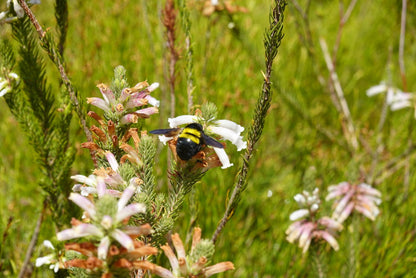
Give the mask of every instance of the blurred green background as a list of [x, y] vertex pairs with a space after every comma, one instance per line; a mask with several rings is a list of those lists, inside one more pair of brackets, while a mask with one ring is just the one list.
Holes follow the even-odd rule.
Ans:
[[[399, 49], [401, 1], [358, 1], [340, 33], [340, 6], [346, 11], [350, 1], [323, 1], [311, 1], [307, 19], [301, 16], [294, 2], [290, 1], [285, 11], [284, 36], [274, 68], [273, 83], [273, 99], [262, 137], [252, 160], [247, 188], [238, 208], [218, 239], [214, 262], [231, 260], [237, 268], [218, 277], [312, 277], [310, 256], [302, 256], [301, 249], [285, 240], [285, 231], [290, 223], [288, 215], [298, 207], [292, 197], [305, 188], [302, 179], [306, 170], [313, 166], [317, 174], [314, 186], [319, 187], [324, 198], [327, 186], [346, 180], [356, 183], [358, 169], [367, 174], [371, 167], [372, 151], [381, 146], [381, 161], [377, 166], [379, 171], [393, 158], [401, 154], [415, 139], [414, 107], [387, 113], [386, 123], [381, 131], [377, 130], [384, 99], [382, 95], [368, 99], [364, 91], [384, 80], [398, 88], [416, 91], [416, 3], [408, 0], [404, 57], [407, 88], [403, 88], [399, 65]], [[170, 108], [166, 58], [167, 52], [161, 16], [164, 1], [104, 1], [69, 1], [69, 25], [65, 56], [69, 76], [82, 97], [99, 96], [98, 83], [110, 84], [115, 66], [124, 65], [131, 85], [144, 80], [160, 83], [160, 88], [152, 94], [161, 101], [160, 114], [144, 122], [147, 130], [166, 127]], [[218, 106], [220, 119], [234, 120], [246, 128], [250, 125], [256, 101], [263, 82], [264, 61], [263, 36], [268, 24], [268, 17], [271, 1], [260, 0], [232, 2], [246, 8], [248, 12], [229, 15], [224, 12], [203, 16], [200, 9], [202, 1], [189, 1], [195, 78], [194, 104], [213, 102]], [[357, 247], [358, 277], [415, 277], [416, 249], [414, 242], [416, 230], [415, 159], [412, 151], [407, 163], [410, 170], [405, 181], [407, 167], [403, 166], [376, 186], [383, 194], [381, 213], [374, 223], [360, 216]], [[4, 233], [9, 217], [13, 219], [2, 246], [0, 276], [15, 277], [20, 269], [42, 205], [43, 193], [36, 182], [41, 174], [36, 166], [33, 149], [3, 100], [0, 100], [0, 216], [0, 233]], [[235, 166], [226, 170], [211, 169], [195, 188], [196, 207], [187, 201], [175, 229], [184, 239], [192, 220], [202, 228], [203, 236], [210, 239], [223, 214], [241, 162], [241, 154], [231, 147], [230, 157]], [[339, 48], [336, 54], [336, 70], [352, 115], [360, 144], [358, 151], [353, 155], [343, 146], [342, 119], [331, 100], [329, 76], [318, 38], [324, 38], [331, 52], [339, 39]], [[350, 267], [350, 239], [345, 230], [339, 237], [340, 250], [336, 253], [327, 246], [328, 277], [346, 277]], [[178, 20], [176, 45], [181, 55], [177, 64], [176, 115], [187, 114], [184, 32]], [[87, 151], [79, 147], [86, 140], [74, 116], [72, 141], [78, 152], [72, 173], [87, 175], [93, 167]], [[55, 28], [54, 1], [44, 0], [32, 9], [43, 27]], [[57, 91], [60, 77], [53, 65], [48, 61], [47, 73], [50, 81]], [[48, 219], [43, 224], [39, 242], [50, 237], [56, 232]], [[156, 172], [161, 177], [160, 188], [165, 190], [165, 162]], [[46, 277], [53, 274], [36, 268], [32, 277]], [[9, 25], [0, 25], [0, 36], [10, 36]], [[330, 204], [322, 203], [322, 214], [330, 214]], [[161, 160], [165, 159], [167, 148], [161, 148]], [[297, 4], [305, 10], [307, 2], [299, 0]], [[335, 139], [323, 135], [322, 129], [329, 131]], [[5, 10], [4, 0], [0, 7]]]

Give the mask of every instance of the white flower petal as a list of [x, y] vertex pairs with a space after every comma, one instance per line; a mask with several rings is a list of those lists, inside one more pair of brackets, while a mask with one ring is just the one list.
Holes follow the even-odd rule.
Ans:
[[125, 219], [126, 218], [138, 213], [145, 213], [146, 209], [145, 205], [144, 204], [134, 203], [135, 204], [131, 204], [125, 207], [117, 213], [116, 218], [116, 222], [118, 223]]
[[16, 73], [12, 72], [8, 74], [9, 77], [16, 80], [17, 81], [21, 80], [20, 79], [20, 78]]
[[336, 218], [338, 222], [343, 223], [349, 216], [354, 208], [355, 204], [352, 202], [350, 202], [350, 203], [346, 205], [344, 209], [339, 213], [334, 213], [334, 217]]
[[390, 105], [390, 110], [392, 111], [396, 111], [407, 107], [411, 107], [411, 102], [409, 101], [397, 101]]
[[314, 230], [315, 226], [314, 224], [309, 222], [310, 223], [306, 223], [303, 228], [301, 234], [299, 238], [299, 247], [304, 247], [309, 244], [308, 241], [310, 241], [312, 237], [312, 231]]
[[58, 261], [57, 263], [55, 263], [53, 268], [54, 272], [55, 273], [57, 273], [59, 271], [60, 265]]
[[[91, 194], [96, 194], [97, 192], [96, 188], [93, 187], [81, 186], [79, 192], [80, 190], [81, 195], [87, 197]], [[76, 189], [75, 191], [73, 187], [73, 191], [77, 192], [76, 191]]]
[[159, 135], [159, 139], [161, 143], [162, 142], [165, 146], [166, 144], [166, 143], [174, 138], [175, 137], [168, 137], [164, 135]]
[[106, 260], [109, 247], [111, 242], [109, 237], [107, 236], [102, 239], [101, 240], [98, 248], [97, 251], [98, 258], [102, 260]]
[[55, 255], [53, 254], [52, 254], [42, 257], [37, 258], [35, 262], [35, 266], [38, 267], [39, 267], [45, 264], [51, 264], [55, 259]]
[[108, 103], [104, 100], [100, 98], [94, 97], [90, 98], [87, 98], [87, 103], [91, 104], [101, 109], [106, 112], [111, 112], [111, 108]]
[[0, 22], [2, 20], [7, 16], [7, 12], [1, 12], [0, 15]]
[[339, 246], [338, 243], [334, 237], [329, 233], [325, 231], [322, 231], [321, 234], [322, 238], [326, 240], [332, 247], [335, 251], [337, 251], [339, 250]]
[[310, 208], [312, 212], [316, 212], [319, 208], [319, 204], [317, 203], [313, 203], [310, 207]]
[[215, 147], [213, 148], [219, 159], [222, 165], [221, 169], [225, 169], [230, 167], [234, 165], [230, 162], [228, 156], [223, 148], [217, 148]]
[[[0, 90], [2, 90], [8, 86], [9, 82], [6, 80], [2, 81], [0, 83]], [[3, 79], [2, 77], [0, 80]]]
[[228, 140], [236, 146], [238, 150], [239, 151], [247, 147], [247, 143], [241, 139], [243, 139], [243, 137], [239, 135], [241, 134], [230, 129], [222, 127], [214, 126], [208, 126], [207, 130], [218, 135], [220, 135], [223, 139]]
[[106, 185], [104, 179], [102, 177], [98, 177], [97, 180], [97, 184], [96, 191], [99, 198], [103, 197], [106, 193]]
[[160, 106], [160, 101], [153, 97], [149, 95], [144, 98], [149, 102], [147, 103], [153, 106], [158, 107]]
[[76, 204], [83, 209], [88, 213], [90, 217], [94, 218], [96, 214], [95, 207], [93, 203], [90, 200], [83, 196], [79, 194], [75, 193], [71, 193], [69, 197], [69, 199], [73, 201]]
[[130, 199], [134, 194], [136, 190], [136, 187], [134, 186], [128, 186], [123, 192], [121, 197], [120, 198], [118, 202], [118, 212], [120, 212], [126, 205]]
[[43, 243], [44, 246], [50, 249], [54, 250], [55, 249], [52, 243], [48, 240], [44, 240]]
[[115, 239], [124, 247], [129, 251], [135, 250], [134, 249], [134, 245], [133, 241], [128, 235], [121, 231], [117, 229], [116, 229], [112, 232], [111, 236]]
[[290, 214], [289, 218], [291, 221], [295, 221], [300, 219], [301, 218], [305, 217], [309, 215], [309, 210], [307, 209], [301, 209], [297, 210]]
[[306, 204], [306, 200], [304, 196], [305, 195], [300, 194], [296, 194], [294, 197], [294, 200], [301, 206], [307, 205]]
[[383, 83], [381, 83], [381, 84], [370, 87], [366, 92], [367, 96], [370, 97], [383, 92], [387, 91], [387, 85]]
[[285, 232], [286, 235], [289, 235], [298, 230], [301, 230], [302, 225], [304, 221], [297, 221], [293, 223], [292, 223]]
[[240, 134], [240, 133], [244, 131], [244, 127], [243, 127], [232, 121], [228, 120], [218, 120], [213, 122], [216, 125], [220, 127], [223, 127], [231, 130], [235, 132]]
[[74, 179], [74, 180], [87, 185], [96, 187], [96, 177], [95, 175], [91, 175], [87, 177], [83, 175], [75, 175], [70, 177], [72, 178], [70, 179]]
[[373, 195], [379, 197], [383, 196], [382, 195], [380, 191], [365, 183], [361, 183], [358, 187], [359, 192], [363, 192], [367, 195]]
[[61, 241], [88, 236], [103, 236], [103, 234], [100, 229], [99, 229], [95, 226], [91, 224], [87, 224], [83, 223], [70, 229], [67, 229], [57, 233], [57, 239]]
[[20, 5], [17, 0], [13, 0], [13, 6], [14, 10], [16, 13], [18, 18], [22, 18], [24, 15], [25, 14], [23, 9]]
[[119, 165], [115, 157], [111, 152], [107, 151], [105, 154], [106, 157], [109, 163], [111, 168], [116, 172], [117, 172]]
[[149, 87], [148, 85], [147, 89], [150, 93], [151, 92], [155, 90], [159, 87], [159, 83], [158, 82], [154, 82], [156, 83], [152, 83]]
[[184, 124], [188, 124], [196, 122], [198, 119], [198, 117], [193, 115], [183, 115], [173, 118], [169, 118], [168, 121], [171, 128], [174, 128]]
[[4, 96], [5, 94], [11, 92], [11, 88], [9, 87], [4, 88], [6, 89], [0, 90], [0, 97]]
[[113, 221], [112, 217], [108, 215], [104, 215], [100, 223], [103, 228], [107, 230], [108, 230], [112, 227], [113, 223]]

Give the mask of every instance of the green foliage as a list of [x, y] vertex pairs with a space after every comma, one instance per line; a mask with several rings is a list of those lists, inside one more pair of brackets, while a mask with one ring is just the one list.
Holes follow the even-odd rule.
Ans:
[[[12, 112], [25, 130], [38, 157], [37, 161], [42, 169], [43, 174], [38, 183], [47, 194], [48, 201], [54, 214], [54, 219], [59, 227], [70, 218], [63, 217], [63, 211], [70, 211], [70, 206], [66, 198], [72, 185], [69, 178], [70, 168], [75, 156], [73, 148], [69, 147], [69, 128], [72, 116], [68, 109], [58, 113], [56, 104], [59, 99], [57, 95], [52, 94], [52, 87], [47, 85], [44, 62], [39, 54], [37, 44], [28, 18], [23, 18], [13, 23], [13, 33], [20, 46], [18, 55], [22, 58], [17, 61], [17, 71], [22, 81], [22, 88], [5, 97]], [[11, 54], [4, 61], [11, 60]], [[62, 105], [67, 105], [64, 101]]]
[[[286, 242], [284, 232], [290, 223], [288, 216], [297, 207], [292, 197], [304, 188], [303, 179], [311, 166], [316, 168], [315, 181], [323, 195], [327, 186], [348, 179], [359, 179], [372, 173], [383, 195], [382, 212], [374, 222], [360, 218], [355, 249], [351, 250], [351, 238], [346, 231], [338, 239], [341, 250], [336, 252], [325, 249], [327, 271], [337, 276], [348, 277], [355, 262], [355, 277], [414, 277], [414, 231], [416, 215], [415, 198], [414, 149], [408, 147], [407, 139], [415, 138], [408, 130], [414, 125], [413, 112], [410, 108], [395, 112], [387, 111], [384, 125], [380, 125], [385, 96], [366, 97], [365, 90], [384, 79], [404, 90], [397, 64], [401, 5], [396, 1], [358, 1], [341, 32], [335, 67], [360, 138], [360, 148], [356, 157], [352, 157], [343, 134], [343, 124], [329, 94], [329, 75], [319, 45], [319, 37], [326, 38], [332, 56], [340, 27], [340, 2], [346, 11], [349, 1], [289, 1], [285, 14], [284, 36], [270, 79], [273, 99], [265, 111], [267, 117], [250, 164], [245, 191], [241, 197], [238, 208], [217, 241], [213, 261], [232, 260], [237, 270], [217, 277], [311, 277], [310, 257], [303, 257], [298, 247]], [[59, 77], [52, 63], [37, 63], [27, 70], [30, 76], [44, 76], [39, 82], [21, 81], [20, 85], [0, 99], [0, 142], [0, 187], [4, 197], [0, 201], [0, 233], [6, 231], [8, 216], [14, 216], [8, 234], [2, 245], [0, 276], [15, 277], [21, 266], [44, 196], [48, 194], [39, 189], [39, 181], [52, 182], [69, 190], [73, 183], [68, 181], [70, 160], [76, 155], [73, 173], [88, 174], [93, 166], [86, 151], [79, 148], [77, 142], [87, 141], [76, 120], [69, 125], [70, 111], [77, 108], [75, 104], [69, 104], [67, 86], [60, 90], [56, 81]], [[97, 83], [110, 81], [114, 66], [122, 64], [126, 69], [126, 79], [160, 82], [162, 88], [156, 94], [162, 101], [159, 117], [143, 123], [143, 129], [166, 128], [169, 109], [166, 96], [168, 84], [164, 75], [165, 42], [159, 14], [164, 1], [68, 1], [68, 29], [61, 27], [49, 29], [48, 34], [56, 31], [58, 50], [63, 31], [67, 31], [63, 58], [72, 85], [76, 86], [80, 102], [93, 95], [98, 96]], [[266, 8], [272, 3], [263, 0], [249, 1], [233, 1], [248, 9], [248, 13], [237, 13], [229, 16], [224, 13], [215, 13], [209, 17], [202, 16], [199, 8], [187, 1], [180, 1], [189, 13], [192, 52], [185, 51], [185, 32], [177, 28], [180, 59], [177, 65], [177, 115], [188, 113], [186, 55], [192, 53], [194, 85], [193, 95], [194, 103], [214, 102], [222, 118], [234, 120], [247, 128], [251, 123], [257, 94], [264, 79], [264, 29], [269, 23]], [[171, 228], [181, 234], [187, 233], [192, 219], [188, 210], [178, 213], [176, 223], [163, 216], [168, 190], [166, 179], [166, 149], [156, 148], [142, 158], [145, 165], [157, 165], [153, 173], [143, 167], [141, 173], [146, 195], [139, 195], [136, 202], [154, 202], [140, 223], [149, 222], [158, 232], [152, 236], [158, 242], [165, 242], [164, 236]], [[189, 187], [195, 191], [198, 207], [197, 219], [191, 224], [200, 226], [208, 235], [214, 232], [225, 211], [240, 163], [238, 153], [226, 148], [235, 167], [226, 170], [212, 169], [198, 182]], [[416, 67], [411, 58], [416, 50], [414, 42], [416, 5], [408, 0], [408, 6], [404, 56], [408, 91], [414, 92]], [[44, 1], [32, 9], [43, 27], [65, 26], [65, 13], [59, 12], [61, 19], [54, 19], [51, 1]], [[3, 47], [12, 72], [20, 69], [19, 42], [10, 40], [10, 29], [2, 24], [0, 31], [2, 42], [8, 41], [11, 47]], [[43, 225], [40, 240], [54, 236], [55, 229], [50, 220]], [[187, 197], [175, 196], [168, 204], [181, 204], [187, 210], [193, 204]], [[36, 137], [48, 126], [54, 126], [54, 132], [47, 141]], [[54, 169], [39, 168], [38, 162], [46, 163], [39, 153], [46, 154]], [[50, 277], [45, 268], [34, 270], [33, 277]], [[26, 96], [27, 83], [33, 85], [40, 95]], [[41, 104], [36, 113], [28, 101], [29, 97]], [[371, 171], [375, 150], [379, 150], [377, 167]], [[71, 144], [64, 140], [69, 128], [72, 132]], [[407, 176], [404, 166], [407, 156], [411, 170]], [[322, 213], [330, 212], [330, 206], [323, 204]], [[63, 197], [52, 204], [64, 204], [67, 200]], [[49, 173], [56, 178], [44, 180], [44, 176]], [[356, 253], [356, 261], [350, 260], [351, 252]], [[42, 61], [45, 55], [41, 51], [37, 57]], [[54, 143], [59, 134], [61, 144]], [[150, 141], [142, 149], [150, 149]], [[64, 153], [68, 145], [75, 147]], [[400, 166], [394, 171], [390, 171], [394, 165]], [[304, 14], [294, 5], [299, 4]]]
[[126, 69], [122, 66], [117, 66], [114, 70], [114, 79], [112, 80], [111, 89], [115, 94], [116, 98], [117, 98], [120, 96], [122, 89], [129, 87], [127, 80], [126, 73]]
[[190, 256], [191, 261], [193, 262], [197, 262], [199, 258], [204, 257], [207, 259], [208, 263], [210, 263], [215, 251], [215, 246], [211, 240], [203, 239], [201, 241], [196, 244], [195, 248], [191, 251]]

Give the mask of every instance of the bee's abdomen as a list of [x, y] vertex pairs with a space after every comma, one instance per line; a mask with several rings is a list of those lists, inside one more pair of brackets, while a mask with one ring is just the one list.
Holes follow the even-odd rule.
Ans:
[[189, 160], [201, 150], [201, 132], [195, 129], [191, 128], [185, 128], [179, 136], [178, 140], [176, 144], [176, 152], [181, 160]]
[[188, 139], [197, 144], [200, 144], [201, 136], [201, 132], [193, 128], [190, 128], [186, 127], [181, 133], [179, 136], [179, 138], [184, 138]]

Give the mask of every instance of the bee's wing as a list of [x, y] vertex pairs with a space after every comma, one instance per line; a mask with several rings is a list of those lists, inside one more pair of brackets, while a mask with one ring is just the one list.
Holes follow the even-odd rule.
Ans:
[[174, 128], [170, 129], [158, 129], [150, 131], [149, 133], [154, 134], [161, 135], [165, 135], [169, 137], [172, 137], [178, 135], [181, 129], [182, 128]]
[[206, 145], [212, 146], [218, 148], [224, 148], [224, 146], [219, 142], [205, 134], [203, 134], [203, 138], [205, 142]]

